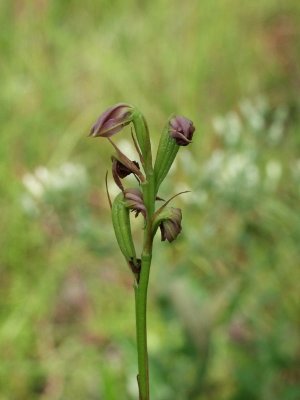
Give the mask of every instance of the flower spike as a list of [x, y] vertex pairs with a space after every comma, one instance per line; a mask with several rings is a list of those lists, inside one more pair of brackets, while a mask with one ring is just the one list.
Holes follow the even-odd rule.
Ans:
[[[115, 154], [111, 157], [113, 178], [120, 191], [112, 202], [108, 189], [107, 172], [105, 179], [106, 191], [111, 210], [113, 229], [120, 249], [134, 277], [134, 281], [138, 359], [138, 373], [137, 377], [139, 393], [139, 399], [149, 400], [149, 369], [148, 364], [146, 319], [147, 307], [147, 290], [151, 265], [154, 237], [159, 228], [162, 241], [174, 242], [182, 230], [182, 213], [180, 209], [169, 206], [170, 201], [183, 192], [177, 194], [165, 201], [158, 194], [160, 186], [168, 174], [180, 147], [191, 143], [195, 129], [192, 121], [180, 115], [171, 115], [168, 119], [162, 132], [159, 143], [154, 165], [152, 156], [151, 143], [148, 125], [143, 115], [138, 108], [125, 103], [117, 103], [102, 113], [93, 126], [90, 132], [90, 137], [102, 137], [107, 139], [115, 149]], [[130, 160], [118, 147], [111, 138], [131, 123], [131, 136], [138, 158], [138, 162]], [[130, 212], [134, 213], [136, 217], [142, 214], [144, 223], [142, 235], [142, 243], [139, 243], [139, 255], [136, 251], [135, 240], [139, 236], [132, 230]], [[127, 188], [123, 179], [132, 173], [138, 182], [138, 187], [132, 188]], [[156, 200], [162, 201], [161, 206], [156, 207]]]

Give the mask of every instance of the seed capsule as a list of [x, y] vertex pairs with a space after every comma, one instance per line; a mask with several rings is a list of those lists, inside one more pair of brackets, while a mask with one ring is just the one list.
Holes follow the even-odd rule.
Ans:
[[112, 207], [112, 220], [116, 238], [119, 245], [121, 251], [129, 264], [132, 263], [137, 264], [136, 254], [131, 232], [130, 219], [129, 214], [129, 210], [124, 201], [123, 193], [120, 193], [113, 202]]

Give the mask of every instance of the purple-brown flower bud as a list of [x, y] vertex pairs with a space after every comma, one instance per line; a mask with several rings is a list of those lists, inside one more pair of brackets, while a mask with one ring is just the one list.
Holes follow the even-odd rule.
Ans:
[[128, 189], [125, 189], [124, 194], [125, 205], [131, 210], [136, 213], [135, 214], [135, 218], [136, 217], [141, 213], [146, 219], [146, 208], [144, 203], [143, 198], [142, 192], [138, 189], [132, 188]]
[[99, 136], [102, 137], [109, 137], [115, 134], [121, 130], [125, 126], [129, 124], [132, 120], [133, 111], [134, 111], [133, 107], [127, 104], [123, 103], [119, 103], [109, 108], [102, 114], [100, 116], [96, 122], [93, 126], [90, 132], [90, 136], [95, 137]]
[[195, 128], [192, 121], [182, 116], [175, 116], [170, 120], [169, 133], [175, 140], [178, 146], [185, 146], [189, 144], [191, 142]]
[[182, 215], [181, 211], [179, 208], [175, 208], [171, 207], [172, 208], [167, 208], [160, 214], [163, 214], [159, 217], [162, 218], [160, 223], [159, 226], [161, 233], [161, 241], [165, 241], [166, 240], [170, 242], [171, 242], [177, 238], [182, 229], [181, 225]]

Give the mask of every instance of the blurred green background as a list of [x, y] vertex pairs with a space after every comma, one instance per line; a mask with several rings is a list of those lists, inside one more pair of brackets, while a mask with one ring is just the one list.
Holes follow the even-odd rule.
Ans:
[[[171, 112], [182, 114], [193, 120], [197, 129], [192, 146], [181, 149], [177, 161], [160, 194], [166, 198], [181, 190], [189, 189], [192, 193], [175, 199], [172, 205], [183, 208], [183, 232], [173, 245], [156, 240], [149, 294], [149, 344], [152, 398], [156, 400], [295, 400], [300, 398], [299, 286], [300, 198], [300, 131], [299, 108], [300, 72], [300, 2], [296, 0], [275, 1], [203, 0], [174, 1], [168, 0], [84, 0], [1, 0], [0, 5], [0, 103], [1, 140], [0, 153], [1, 292], [0, 303], [0, 400], [137, 399], [135, 334], [132, 278], [115, 243], [104, 186], [105, 170], [109, 168], [112, 149], [106, 140], [86, 138], [90, 128], [100, 113], [110, 105], [122, 101], [136, 104], [147, 117], [155, 149], [162, 128]], [[128, 155], [132, 150], [128, 128], [115, 139]], [[140, 224], [133, 226], [138, 240]], [[111, 194], [116, 191], [110, 182]]]

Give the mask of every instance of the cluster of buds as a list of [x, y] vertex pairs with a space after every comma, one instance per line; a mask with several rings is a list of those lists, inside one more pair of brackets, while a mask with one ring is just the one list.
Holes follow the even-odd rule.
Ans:
[[[182, 116], [172, 116], [168, 121], [162, 133], [159, 144], [154, 166], [152, 164], [151, 144], [147, 125], [143, 116], [136, 107], [121, 102], [109, 108], [100, 116], [90, 131], [90, 136], [107, 138], [115, 148], [115, 153], [112, 157], [112, 176], [121, 193], [111, 202], [109, 195], [108, 196], [112, 211], [112, 217], [114, 229], [119, 246], [138, 283], [141, 260], [137, 258], [130, 225], [130, 210], [134, 213], [136, 218], [140, 214], [145, 220], [144, 228], [150, 227], [151, 242], [159, 227], [161, 234], [161, 240], [171, 242], [176, 239], [181, 231], [182, 212], [179, 208], [168, 207], [168, 204], [175, 196], [168, 200], [159, 208], [155, 210], [156, 200], [162, 200], [158, 195], [159, 188], [168, 173], [180, 147], [188, 145], [191, 141], [195, 130], [193, 122]], [[132, 123], [134, 128], [131, 132], [132, 139], [140, 161], [130, 160], [117, 146], [110, 138], [119, 132], [126, 126]], [[131, 174], [136, 177], [138, 188], [125, 188], [122, 181]]]

